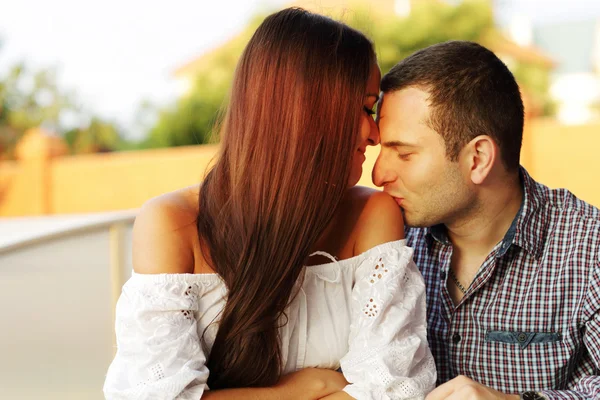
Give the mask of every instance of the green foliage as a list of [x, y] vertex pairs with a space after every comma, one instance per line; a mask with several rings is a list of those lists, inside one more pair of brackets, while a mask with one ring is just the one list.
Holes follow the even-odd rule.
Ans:
[[143, 147], [163, 147], [180, 146], [207, 143], [211, 141], [213, 127], [217, 116], [221, 108], [230, 78], [229, 73], [224, 74], [222, 70], [216, 70], [221, 74], [213, 73], [200, 75], [190, 95], [179, 99], [175, 107], [161, 111], [157, 123], [151, 130], [147, 140], [143, 143]]
[[65, 132], [64, 137], [73, 153], [80, 154], [87, 153], [106, 152], [116, 150], [125, 145], [117, 129], [114, 124], [107, 122], [96, 117], [91, 120], [88, 126], [84, 128], [72, 129]]
[[539, 65], [533, 64], [518, 63], [512, 68], [512, 72], [518, 82], [525, 88], [533, 103], [532, 106], [542, 109], [540, 110], [543, 115], [549, 115], [555, 113], [555, 106], [548, 95], [550, 80], [548, 70]]
[[376, 45], [382, 73], [386, 73], [396, 63], [418, 50], [436, 43], [452, 40], [464, 40], [477, 41], [490, 30], [494, 29], [491, 11], [485, 2], [477, 1], [465, 1], [456, 6], [452, 6], [432, 1], [416, 2], [417, 6], [407, 18], [390, 17], [380, 21], [380, 27], [373, 32], [372, 39]]
[[4, 78], [0, 82], [0, 154], [4, 153], [4, 157], [11, 157], [16, 143], [25, 130], [43, 125], [55, 127], [59, 125], [59, 119], [61, 111], [73, 109], [72, 103], [69, 95], [61, 92], [56, 83], [56, 75], [55, 70], [31, 71], [22, 63], [12, 67]]

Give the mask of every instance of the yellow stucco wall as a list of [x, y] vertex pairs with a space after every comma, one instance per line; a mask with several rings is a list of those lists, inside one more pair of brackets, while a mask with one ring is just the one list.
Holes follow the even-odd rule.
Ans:
[[26, 210], [29, 212], [33, 209], [30, 205], [26, 204], [28, 200], [36, 195], [29, 190], [26, 184], [27, 180], [25, 176], [26, 175], [25, 168], [15, 161], [5, 161], [0, 163], [0, 215], [18, 215]]
[[[79, 213], [136, 208], [142, 205], [144, 201], [159, 194], [198, 183], [202, 178], [207, 166], [219, 147], [212, 145], [153, 150], [74, 156], [65, 156], [49, 159], [0, 163], [0, 216]], [[582, 199], [600, 208], [600, 153], [600, 125], [574, 126], [562, 126], [551, 120], [533, 120], [527, 126], [522, 155], [522, 163], [534, 178], [553, 188], [566, 187]], [[378, 148], [369, 148], [359, 184], [371, 186], [371, 171], [379, 150]]]
[[524, 166], [535, 179], [552, 188], [567, 188], [581, 199], [590, 203], [600, 208], [600, 124], [563, 127], [552, 120], [539, 119], [532, 122], [525, 134], [524, 149], [526, 156], [521, 160]]
[[216, 153], [218, 146], [208, 145], [131, 152], [96, 154], [72, 157], [65, 157], [52, 163], [52, 185], [51, 202], [53, 213], [80, 213], [93, 211], [116, 210], [140, 207], [146, 200], [160, 194], [200, 182], [208, 164]]

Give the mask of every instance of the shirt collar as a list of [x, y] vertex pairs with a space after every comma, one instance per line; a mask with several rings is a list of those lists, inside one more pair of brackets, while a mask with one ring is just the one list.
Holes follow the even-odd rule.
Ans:
[[[520, 167], [519, 173], [522, 186], [523, 186], [523, 198], [521, 206], [504, 237], [499, 251], [497, 255], [499, 257], [504, 255], [513, 243], [529, 252], [537, 259], [541, 255], [543, 236], [547, 222], [538, 211], [543, 201], [543, 187], [531, 178], [531, 177], [523, 167]], [[425, 229], [425, 233], [429, 241], [434, 240], [443, 245], [452, 245], [447, 235], [446, 228], [442, 223]]]
[[428, 228], [426, 228], [426, 234], [441, 244], [446, 245], [452, 245], [448, 237], [445, 225], [439, 224]]
[[523, 187], [523, 200], [521, 209], [513, 223], [515, 227], [514, 235], [508, 244], [515, 244], [532, 254], [535, 258], [539, 258], [543, 249], [543, 243], [548, 222], [541, 211], [543, 205], [545, 201], [544, 186], [536, 182], [527, 172], [522, 166], [520, 169], [520, 176]]

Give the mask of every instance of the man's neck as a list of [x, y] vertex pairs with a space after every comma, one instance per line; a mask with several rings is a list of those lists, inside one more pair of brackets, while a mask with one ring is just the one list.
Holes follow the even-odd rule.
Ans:
[[511, 225], [521, 206], [523, 195], [523, 189], [520, 181], [518, 177], [503, 185], [496, 185], [492, 188], [483, 191], [479, 205], [468, 215], [452, 223], [446, 225], [449, 238], [455, 248], [463, 254], [486, 255], [503, 239]]

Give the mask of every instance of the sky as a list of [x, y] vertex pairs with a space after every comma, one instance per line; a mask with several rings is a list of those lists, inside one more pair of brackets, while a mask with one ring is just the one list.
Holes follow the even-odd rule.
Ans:
[[544, 24], [567, 20], [572, 20], [595, 17], [600, 19], [600, 1], [596, 0], [492, 0], [495, 5], [496, 10], [499, 17], [504, 20], [511, 15], [518, 14], [527, 16], [535, 23], [540, 24]]
[[[57, 68], [60, 87], [76, 92], [78, 100], [91, 112], [121, 124], [132, 138], [141, 134], [136, 131], [136, 113], [142, 101], [147, 100], [157, 104], [167, 104], [176, 98], [176, 87], [173, 72], [177, 67], [223, 42], [240, 30], [251, 16], [262, 8], [285, 5], [286, 0], [105, 0], [101, 1], [81, 0], [0, 0], [0, 78], [15, 62], [24, 61], [33, 68]], [[528, 15], [535, 23], [549, 23], [557, 20], [596, 17], [600, 18], [600, 0], [495, 0], [499, 22], [507, 22], [512, 14]]]

